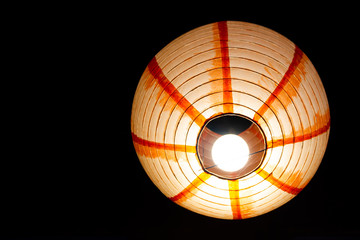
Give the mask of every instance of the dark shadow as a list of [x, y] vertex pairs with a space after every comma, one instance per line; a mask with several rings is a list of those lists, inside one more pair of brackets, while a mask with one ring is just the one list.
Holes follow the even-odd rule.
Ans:
[[212, 131], [221, 135], [230, 134], [235, 134], [237, 135], [246, 130], [252, 125], [252, 121], [248, 119], [235, 115], [222, 115], [209, 121], [206, 126], [208, 128]]

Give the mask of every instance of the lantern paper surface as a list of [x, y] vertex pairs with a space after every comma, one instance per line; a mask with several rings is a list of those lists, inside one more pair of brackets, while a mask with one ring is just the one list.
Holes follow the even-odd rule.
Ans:
[[[141, 78], [134, 97], [131, 120], [131, 130], [135, 149], [143, 167], [152, 181], [166, 197], [187, 209], [211, 217], [226, 219], [242, 219], [257, 216], [275, 209], [292, 199], [308, 184], [318, 168], [326, 149], [330, 127], [330, 114], [326, 94], [320, 79], [314, 67], [306, 55], [292, 42], [280, 34], [261, 26], [243, 22], [225, 21], [210, 24], [197, 28], [179, 37], [166, 46], [150, 61]], [[250, 119], [261, 129], [265, 147], [250, 173], [236, 175], [232, 178], [222, 177], [205, 170], [199, 152], [199, 137], [202, 131], [205, 139], [212, 134], [202, 130], [209, 120], [224, 114], [235, 114]]]

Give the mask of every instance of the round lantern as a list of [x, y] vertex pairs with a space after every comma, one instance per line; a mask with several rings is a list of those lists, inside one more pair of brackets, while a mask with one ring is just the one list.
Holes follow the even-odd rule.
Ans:
[[329, 106], [324, 88], [314, 67], [305, 54], [292, 42], [280, 34], [261, 26], [244, 22], [224, 21], [206, 25], [195, 29], [179, 37], [164, 48], [150, 61], [141, 78], [134, 96], [131, 119], [131, 130], [135, 149], [143, 167], [154, 184], [172, 201], [192, 211], [211, 217], [227, 219], [242, 219], [257, 216], [275, 209], [292, 199], [308, 184], [319, 166], [326, 148], [329, 135], [330, 123]]

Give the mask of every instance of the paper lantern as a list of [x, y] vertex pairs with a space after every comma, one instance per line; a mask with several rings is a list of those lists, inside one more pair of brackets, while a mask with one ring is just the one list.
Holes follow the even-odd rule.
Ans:
[[[244, 22], [224, 21], [199, 27], [181, 36], [162, 49], [150, 62], [143, 74], [138, 85], [133, 102], [131, 121], [131, 130], [135, 149], [143, 167], [150, 178], [166, 197], [189, 210], [211, 217], [227, 219], [245, 219], [263, 214], [279, 207], [295, 197], [309, 182], [318, 168], [326, 148], [330, 129], [330, 117], [327, 97], [320, 79], [314, 67], [306, 55], [292, 42], [280, 34], [261, 26]], [[215, 131], [213, 126], [231, 129], [225, 134]], [[245, 126], [242, 130], [232, 131], [239, 125]], [[228, 125], [225, 119], [236, 120]]]

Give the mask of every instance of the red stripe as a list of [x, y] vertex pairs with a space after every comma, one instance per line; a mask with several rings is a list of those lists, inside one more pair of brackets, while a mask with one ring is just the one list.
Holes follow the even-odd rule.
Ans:
[[177, 105], [181, 107], [191, 119], [201, 127], [202, 127], [206, 119], [185, 97], [181, 94], [167, 78], [164, 74], [161, 68], [160, 68], [156, 59], [156, 57], [154, 57], [150, 62], [148, 66], [148, 68], [153, 77], [157, 80], [159, 84], [170, 96], [177, 104]]
[[228, 38], [228, 29], [226, 20], [218, 23], [219, 34], [220, 40], [221, 55], [222, 63], [222, 67], [223, 89], [223, 102], [226, 103], [223, 107], [224, 107], [224, 112], [227, 113], [232, 113], [233, 111], [233, 104], [231, 80], [230, 63], [229, 57]]
[[274, 139], [268, 142], [267, 143], [267, 148], [274, 148], [276, 147], [299, 142], [311, 139], [328, 131], [330, 127], [330, 116], [329, 109], [324, 116], [321, 117], [325, 120], [322, 122], [326, 121], [325, 125], [322, 126], [311, 132], [310, 131], [305, 129], [304, 132], [309, 132], [302, 135], [296, 136], [295, 132], [295, 136], [282, 138], [283, 139]]
[[233, 219], [242, 219], [240, 207], [240, 203], [239, 188], [239, 180], [228, 180], [229, 190], [230, 199], [232, 212], [233, 214]]
[[256, 170], [256, 172], [257, 174], [270, 183], [280, 189], [291, 194], [297, 195], [303, 188], [295, 187], [301, 180], [302, 179], [298, 176], [296, 180], [294, 185], [289, 185], [281, 181], [273, 176], [272, 173], [269, 173], [267, 172], [263, 169], [260, 168]]
[[178, 203], [182, 202], [194, 195], [194, 190], [195, 190], [211, 176], [211, 175], [205, 172], [202, 172], [199, 176], [189, 184], [186, 188], [176, 195], [172, 197], [168, 198], [171, 200]]
[[196, 153], [196, 147], [194, 146], [190, 146], [174, 144], [169, 144], [161, 143], [145, 140], [139, 137], [134, 133], [131, 133], [132, 135], [133, 142], [137, 144], [151, 148], [161, 149], [166, 150], [178, 151], [187, 152]]
[[303, 53], [296, 45], [293, 59], [288, 69], [281, 80], [278, 85], [266, 101], [259, 109], [255, 115], [254, 117], [254, 121], [258, 121], [261, 117], [270, 107], [273, 102], [277, 99], [279, 95], [283, 92], [284, 88], [289, 81], [291, 77], [294, 73], [301, 61], [303, 57]]

